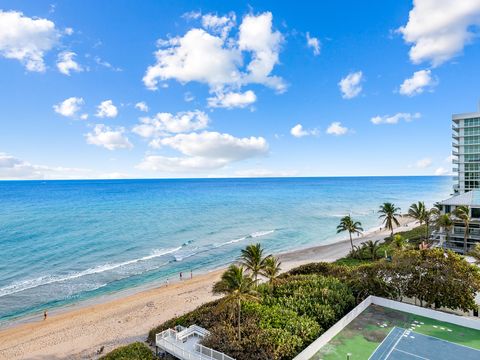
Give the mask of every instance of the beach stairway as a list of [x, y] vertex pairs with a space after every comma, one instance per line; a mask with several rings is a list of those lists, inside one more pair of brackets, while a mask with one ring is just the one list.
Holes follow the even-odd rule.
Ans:
[[199, 343], [205, 337], [210, 334], [208, 330], [196, 325], [191, 325], [190, 327], [186, 328], [182, 326], [177, 326], [173, 329], [168, 329], [156, 334], [156, 345], [157, 355], [159, 351], [168, 353], [182, 360], [236, 360], [225, 354], [204, 346]]

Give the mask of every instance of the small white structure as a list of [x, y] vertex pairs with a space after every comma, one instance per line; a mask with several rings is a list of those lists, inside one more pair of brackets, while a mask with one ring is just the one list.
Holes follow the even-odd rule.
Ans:
[[168, 329], [156, 335], [156, 345], [157, 351], [160, 349], [182, 360], [236, 360], [225, 354], [204, 346], [198, 343], [205, 337], [210, 334], [208, 330], [196, 325], [191, 325], [190, 327], [186, 328], [182, 326], [176, 326], [175, 329]]

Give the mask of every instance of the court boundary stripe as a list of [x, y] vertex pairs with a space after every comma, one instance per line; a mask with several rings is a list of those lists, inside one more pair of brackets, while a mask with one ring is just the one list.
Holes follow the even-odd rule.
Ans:
[[388, 338], [391, 334], [397, 327], [395, 325], [388, 333], [384, 339], [382, 341], [375, 349], [373, 353], [372, 353], [368, 359], [369, 360], [371, 359], [373, 355], [375, 355], [376, 352]]
[[431, 359], [427, 358], [417, 355], [413, 353], [408, 352], [403, 350], [397, 349], [396, 348], [393, 350], [398, 351], [412, 356], [425, 360], [429, 360]]
[[390, 356], [391, 354], [395, 349], [398, 344], [403, 338], [403, 337], [407, 331], [405, 328], [403, 332], [400, 336], [399, 339], [398, 339], [390, 350], [385, 358], [387, 360]]

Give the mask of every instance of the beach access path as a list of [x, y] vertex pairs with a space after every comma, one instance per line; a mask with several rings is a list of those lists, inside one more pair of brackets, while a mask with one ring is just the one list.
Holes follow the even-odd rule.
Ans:
[[[66, 309], [49, 315], [46, 321], [41, 313], [38, 318], [0, 330], [0, 359], [35, 359], [39, 360], [72, 359], [95, 359], [100, 356], [95, 353], [104, 346], [104, 354], [120, 346], [136, 341], [145, 341], [149, 330], [169, 319], [190, 311], [203, 304], [219, 297], [212, 295], [212, 285], [221, 278], [223, 268], [179, 282], [173, 282], [169, 284], [112, 299], [104, 299], [95, 304], [80, 304], [72, 309]], [[350, 249], [350, 240], [338, 242], [279, 254], [283, 271], [311, 262], [326, 261], [330, 262], [347, 255]], [[355, 245], [368, 240], [382, 240], [390, 233], [387, 231], [375, 230], [353, 240]], [[419, 224], [409, 218], [402, 218], [401, 226], [395, 229], [396, 232], [410, 229]]]

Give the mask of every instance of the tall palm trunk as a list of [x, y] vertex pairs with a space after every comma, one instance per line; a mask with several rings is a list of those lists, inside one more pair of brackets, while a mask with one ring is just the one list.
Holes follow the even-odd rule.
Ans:
[[240, 342], [241, 340], [241, 301], [239, 298], [238, 303], [238, 336]]
[[425, 239], [428, 243], [429, 237], [429, 223], [428, 221], [424, 224], [426, 224], [426, 237]]
[[464, 244], [463, 249], [464, 247], [464, 255], [468, 254], [467, 253], [467, 242], [469, 230], [469, 224], [467, 223], [465, 223], [464, 240]]
[[352, 234], [349, 230], [349, 234], [351, 245], [352, 250], [353, 252], [354, 248], [352, 237]]

